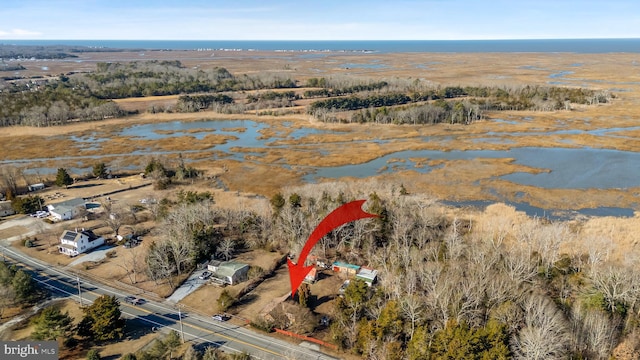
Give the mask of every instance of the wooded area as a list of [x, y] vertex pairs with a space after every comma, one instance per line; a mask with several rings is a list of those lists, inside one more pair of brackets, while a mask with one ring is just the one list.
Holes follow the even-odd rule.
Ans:
[[[392, 185], [353, 189], [344, 184], [321, 184], [302, 187], [272, 197], [271, 208], [234, 210], [218, 208], [210, 196], [183, 196], [179, 203], [160, 202], [161, 210], [154, 212], [161, 223], [162, 239], [152, 246], [146, 258], [147, 269], [156, 281], [165, 282], [194, 267], [197, 262], [213, 254], [224, 257], [244, 249], [278, 250], [285, 253], [298, 253], [308, 235], [322, 218], [338, 206], [352, 200], [366, 198], [365, 210], [381, 217], [347, 224], [329, 233], [314, 247], [313, 254], [329, 261], [343, 261], [379, 270], [379, 284], [373, 287], [354, 279], [335, 303], [330, 328], [330, 340], [344, 350], [372, 359], [431, 359], [436, 358], [481, 359], [532, 358], [555, 359], [576, 358], [609, 359], [618, 344], [626, 340], [633, 349], [640, 350], [640, 345], [633, 342], [638, 333], [640, 286], [640, 275], [633, 265], [614, 261], [607, 247], [608, 240], [586, 237], [566, 223], [532, 217], [522, 222], [496, 217], [488, 223], [479, 224], [467, 219], [445, 216], [437, 204], [407, 193], [406, 189]], [[313, 332], [318, 325], [297, 322], [292, 330]], [[567, 242], [573, 244], [571, 253], [561, 250]], [[255, 319], [265, 329], [274, 326]], [[314, 296], [306, 289], [305, 299]], [[299, 307], [308, 306], [301, 299]]]
[[[484, 117], [485, 111], [524, 110], [542, 111], [569, 110], [573, 104], [590, 105], [609, 102], [613, 96], [607, 92], [576, 88], [558, 87], [529, 86], [508, 88], [504, 87], [472, 87], [449, 86], [442, 88], [412, 89], [408, 88], [401, 92], [383, 91], [365, 96], [352, 96], [326, 99], [312, 103], [308, 108], [308, 112], [324, 122], [364, 122], [406, 124], [460, 123], [467, 124]], [[362, 110], [352, 113], [346, 120], [344, 116], [339, 117], [336, 112]], [[400, 106], [411, 103], [416, 105]]]
[[179, 61], [136, 61], [125, 63], [98, 63], [95, 72], [84, 74], [61, 75], [57, 78], [3, 81], [0, 85], [0, 101], [4, 104], [0, 111], [0, 126], [24, 125], [33, 126], [47, 126], [60, 125], [75, 120], [98, 120], [126, 115], [111, 99], [182, 94], [176, 106], [165, 107], [151, 106], [149, 112], [191, 112], [211, 110], [223, 113], [242, 113], [249, 110], [282, 109], [294, 106], [297, 100], [322, 97], [307, 107], [306, 111], [322, 121], [363, 122], [406, 124], [431, 124], [444, 122], [468, 124], [483, 117], [486, 111], [519, 110], [550, 111], [571, 109], [573, 104], [590, 105], [609, 102], [612, 96], [609, 92], [567, 87], [525, 86], [514, 87], [460, 86], [435, 86], [417, 81], [409, 82], [399, 79], [391, 81], [370, 81], [350, 77], [312, 78], [306, 80], [306, 86], [319, 89], [303, 91], [303, 96], [293, 90], [282, 92], [270, 91], [241, 95], [241, 92], [266, 89], [293, 89], [298, 87], [299, 80], [273, 73], [235, 76], [223, 67], [205, 70], [184, 67]]

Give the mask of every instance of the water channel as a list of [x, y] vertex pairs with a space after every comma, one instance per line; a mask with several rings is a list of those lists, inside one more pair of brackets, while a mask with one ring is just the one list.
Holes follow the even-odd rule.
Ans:
[[[348, 176], [362, 178], [405, 170], [412, 170], [425, 174], [436, 168], [426, 165], [427, 161], [441, 160], [512, 159], [514, 163], [543, 171], [537, 172], [518, 172], [498, 177], [516, 184], [548, 189], [624, 189], [640, 186], [640, 178], [634, 170], [640, 168], [640, 153], [607, 149], [585, 148], [559, 148], [516, 147], [505, 151], [489, 150], [455, 151], [420, 150], [395, 152], [361, 164], [327, 167], [306, 167], [295, 164], [276, 164], [280, 166], [294, 166], [305, 171], [304, 182], [315, 182], [321, 179], [337, 179]], [[287, 148], [287, 145], [275, 145], [278, 140], [297, 140], [307, 148], [318, 147], [318, 154], [323, 154], [322, 145], [311, 141], [305, 142], [305, 136], [328, 133], [332, 131], [310, 128], [286, 128], [289, 124], [284, 123], [286, 131], [276, 128], [275, 135], [263, 136], [262, 130], [273, 130], [269, 124], [246, 120], [212, 120], [193, 122], [170, 122], [136, 125], [122, 129], [117, 135], [132, 140], [157, 140], [166, 138], [189, 136], [199, 140], [210, 134], [225, 135], [231, 137], [226, 143], [212, 146], [211, 150], [225, 153], [225, 158], [243, 161], [248, 153], [252, 155], [252, 161], [260, 163], [263, 155], [259, 152], [251, 152], [251, 149]], [[633, 216], [633, 210], [628, 208], [609, 208], [595, 209], [575, 209], [589, 215]], [[98, 132], [87, 136], [70, 138], [81, 147], [92, 150], [99, 149], [101, 143], [109, 139], [100, 137]], [[54, 173], [56, 168], [32, 168], [27, 164], [54, 159], [41, 158], [4, 161], [0, 163], [13, 163], [28, 168], [27, 172]], [[592, 130], [587, 133], [600, 136], [622, 136], [617, 133], [632, 128]], [[533, 135], [529, 133], [505, 133], [488, 133], [485, 142], [504, 140], [503, 136]], [[525, 203], [511, 203], [515, 207], [536, 215], [549, 210], [535, 208]], [[148, 149], [129, 154], [104, 154], [109, 157], [122, 156], [158, 155], [157, 151]], [[80, 154], [55, 159], [69, 161], [101, 158], [99, 156]], [[79, 173], [90, 169], [71, 168], [71, 171]], [[462, 204], [483, 206], [482, 201]], [[436, 161], [436, 167], [444, 166], [442, 161]], [[579, 130], [558, 130], [575, 133]], [[167, 150], [166, 154], [178, 153]], [[421, 159], [418, 165], [414, 159]], [[438, 141], [448, 141], [445, 137]], [[344, 142], [346, 148], [350, 142]], [[178, 151], [185, 154], [190, 151]]]

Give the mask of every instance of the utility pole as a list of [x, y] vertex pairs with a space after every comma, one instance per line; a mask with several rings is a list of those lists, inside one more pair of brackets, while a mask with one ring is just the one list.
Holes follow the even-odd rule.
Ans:
[[79, 296], [80, 301], [80, 305], [82, 308], [83, 304], [83, 300], [81, 292], [80, 281], [78, 274], [77, 277], [77, 284]]
[[186, 342], [185, 341], [184, 336], [183, 325], [181, 313], [180, 307], [179, 305], [177, 306], [178, 310], [180, 326], [181, 336], [182, 343]]

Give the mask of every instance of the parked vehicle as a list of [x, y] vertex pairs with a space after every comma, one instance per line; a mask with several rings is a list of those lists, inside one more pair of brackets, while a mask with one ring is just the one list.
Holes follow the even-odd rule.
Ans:
[[230, 319], [230, 316], [226, 314], [216, 314], [212, 316], [212, 319], [218, 321], [222, 322], [226, 321]]
[[137, 298], [133, 296], [126, 296], [124, 299], [125, 302], [130, 304], [133, 305], [141, 305], [145, 303], [145, 300], [140, 298]]
[[204, 271], [199, 277], [199, 279], [205, 280], [209, 278], [210, 276], [211, 278], [212, 272], [208, 271]]

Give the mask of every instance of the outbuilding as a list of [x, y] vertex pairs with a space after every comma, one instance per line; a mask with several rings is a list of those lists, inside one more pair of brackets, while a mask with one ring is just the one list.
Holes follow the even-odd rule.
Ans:
[[350, 277], [356, 276], [357, 273], [360, 268], [360, 266], [359, 265], [355, 265], [342, 262], [334, 262], [332, 266], [333, 271], [344, 274]]
[[375, 282], [377, 278], [378, 271], [370, 268], [362, 267], [361, 267], [356, 276], [356, 279], [359, 279], [367, 283], [368, 286], [372, 286]]
[[31, 192], [45, 189], [45, 184], [43, 183], [36, 183], [38, 184], [34, 184], [28, 185], [28, 190]]

